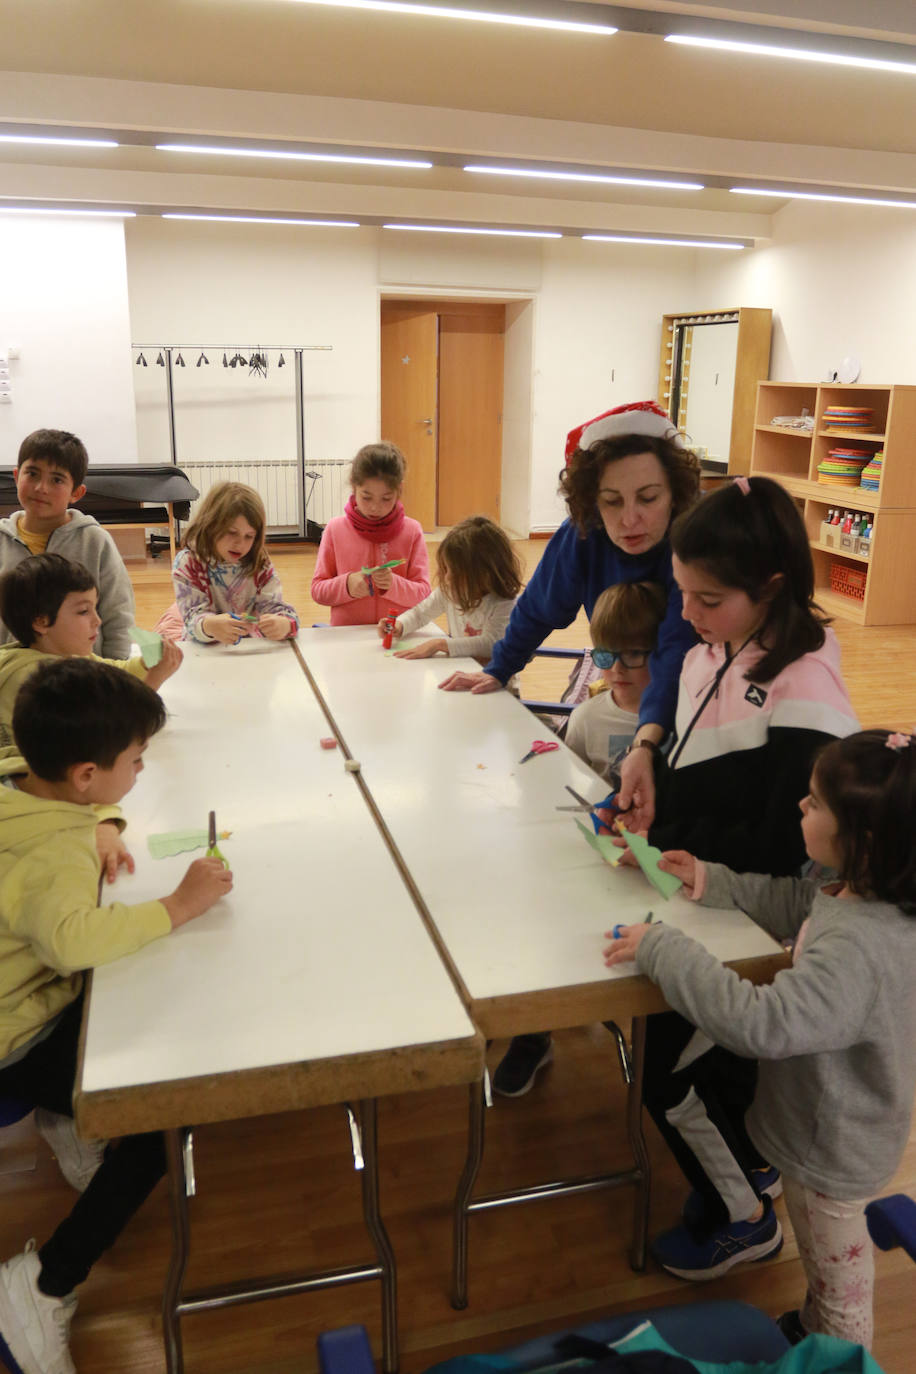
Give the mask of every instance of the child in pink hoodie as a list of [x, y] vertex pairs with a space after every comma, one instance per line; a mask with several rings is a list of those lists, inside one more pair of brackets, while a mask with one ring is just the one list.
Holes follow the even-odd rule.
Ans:
[[[406, 516], [400, 498], [406, 465], [405, 457], [395, 445], [383, 441], [361, 447], [353, 461], [350, 476], [352, 493], [342, 516], [332, 518], [324, 528], [311, 587], [313, 601], [331, 607], [331, 626], [375, 624], [385, 616], [395, 617], [425, 599], [431, 591], [427, 551], [420, 522]], [[363, 568], [375, 568], [394, 559], [403, 560], [400, 566], [366, 574]]]

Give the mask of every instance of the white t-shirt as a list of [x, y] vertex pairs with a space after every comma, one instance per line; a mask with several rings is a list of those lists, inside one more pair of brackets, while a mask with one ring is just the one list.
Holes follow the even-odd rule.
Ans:
[[639, 723], [638, 713], [625, 710], [618, 706], [613, 696], [612, 689], [597, 694], [576, 707], [569, 719], [565, 742], [578, 756], [604, 778], [609, 781], [611, 763], [631, 744]]

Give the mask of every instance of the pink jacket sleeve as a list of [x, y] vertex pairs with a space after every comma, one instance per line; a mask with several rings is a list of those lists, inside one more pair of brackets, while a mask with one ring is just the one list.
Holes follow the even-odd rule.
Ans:
[[393, 572], [391, 587], [384, 592], [385, 597], [407, 609], [418, 604], [430, 595], [431, 587], [428, 557], [423, 531], [418, 522], [412, 522], [415, 527], [412, 532], [411, 542], [404, 567]]
[[329, 522], [322, 535], [317, 558], [315, 572], [311, 585], [311, 596], [316, 603], [333, 607], [352, 600], [347, 589], [348, 572], [338, 573], [333, 522]]

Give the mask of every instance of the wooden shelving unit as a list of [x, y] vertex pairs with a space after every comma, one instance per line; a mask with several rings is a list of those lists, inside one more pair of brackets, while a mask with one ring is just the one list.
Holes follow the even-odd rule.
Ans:
[[[772, 477], [786, 487], [799, 504], [809, 535], [815, 570], [817, 600], [826, 612], [866, 625], [916, 624], [916, 452], [916, 386], [832, 385], [759, 382], [750, 468], [751, 475]], [[838, 439], [885, 452], [878, 492], [828, 485], [817, 480], [817, 468]], [[874, 512], [873, 534], [868, 558], [821, 543], [821, 528], [828, 510], [835, 507]], [[827, 428], [822, 417], [830, 405], [869, 406], [874, 412], [874, 427], [867, 432]], [[862, 600], [831, 589], [831, 565], [836, 562], [866, 574], [865, 594]], [[804, 408], [814, 417], [814, 433], [773, 425], [773, 416], [800, 415]]]

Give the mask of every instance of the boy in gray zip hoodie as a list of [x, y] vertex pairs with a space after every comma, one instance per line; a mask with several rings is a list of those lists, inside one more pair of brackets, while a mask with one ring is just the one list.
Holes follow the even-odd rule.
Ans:
[[[103, 624], [94, 651], [101, 657], [123, 660], [129, 658], [131, 647], [129, 631], [135, 619], [133, 590], [125, 567], [110, 534], [91, 516], [68, 508], [85, 494], [84, 481], [88, 465], [88, 454], [80, 439], [64, 430], [39, 429], [26, 437], [21, 445], [14, 475], [23, 509], [0, 521], [0, 573], [5, 572], [32, 555], [48, 552], [58, 553], [89, 570], [99, 589], [98, 610]], [[0, 623], [0, 644], [13, 637]]]
[[[916, 802], [916, 736], [874, 729], [833, 741], [818, 757], [801, 810], [806, 851], [813, 860], [840, 873], [840, 882], [821, 889], [815, 881], [734, 873], [720, 865], [702, 863], [683, 851], [666, 852], [660, 865], [683, 880], [686, 894], [706, 905], [739, 908], [779, 940], [794, 940], [793, 964], [758, 988], [723, 966], [688, 936], [662, 924], [624, 927], [604, 954], [608, 966], [631, 960], [660, 986], [668, 1003], [714, 1043], [760, 1061], [757, 1093], [745, 1121], [752, 1143], [782, 1171], [787, 1206], [809, 1285], [804, 1306], [779, 1320], [790, 1340], [816, 1331], [869, 1345], [872, 1337], [873, 1257], [864, 1214], [865, 1202], [892, 1179], [908, 1141], [916, 1080], [916, 1001], [912, 993], [916, 950], [916, 853], [912, 841]], [[686, 1223], [658, 1238], [652, 1249], [665, 1268], [687, 1279], [709, 1278], [752, 1254], [756, 1228], [765, 1227], [773, 1209], [766, 1198], [757, 1217], [716, 1229], [704, 1228], [696, 1206], [686, 1209]], [[717, 1175], [715, 1145], [683, 1130], [678, 1162], [700, 1193], [709, 1186], [725, 1192], [731, 1183]]]

